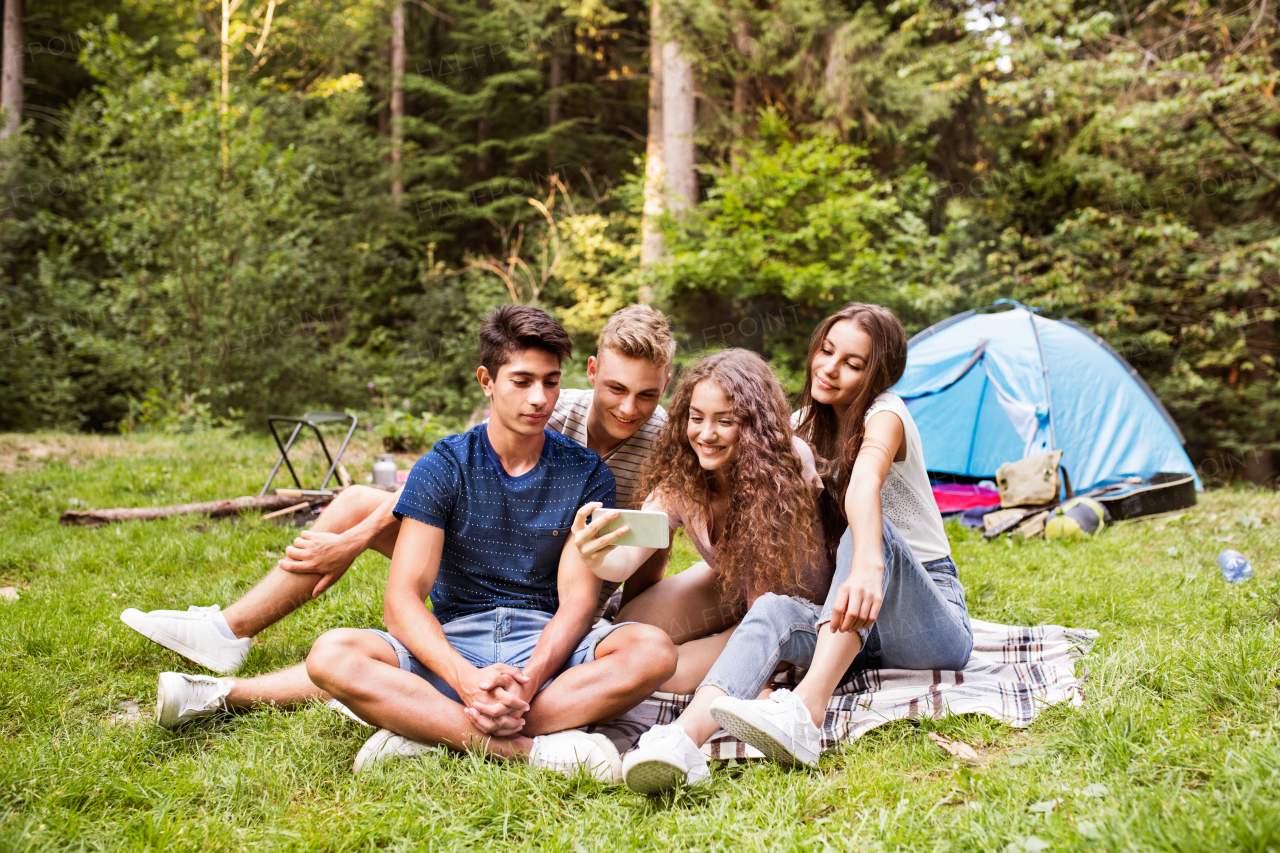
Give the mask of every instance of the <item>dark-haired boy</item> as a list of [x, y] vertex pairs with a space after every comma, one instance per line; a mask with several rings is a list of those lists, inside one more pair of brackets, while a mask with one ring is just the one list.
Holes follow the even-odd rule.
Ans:
[[[301, 532], [285, 550], [285, 557], [245, 595], [224, 609], [217, 605], [145, 612], [130, 607], [121, 613], [120, 620], [143, 636], [215, 672], [232, 675], [246, 660], [253, 637], [315, 598], [340, 580], [359, 554], [371, 549], [392, 557], [401, 523], [394, 513], [400, 495], [358, 485], [342, 491], [310, 529]], [[588, 359], [589, 390], [562, 389], [546, 426], [597, 453], [616, 477], [618, 506], [637, 504], [645, 496], [637, 494], [641, 469], [666, 415], [658, 403], [670, 378], [675, 347], [665, 316], [648, 306], [632, 305], [615, 312], [602, 330], [596, 355]], [[666, 555], [659, 554], [626, 582], [626, 597], [632, 597], [662, 577]], [[619, 585], [606, 583], [597, 615], [606, 615], [604, 603]]]
[[548, 314], [525, 306], [504, 306], [490, 315], [480, 333], [482, 364], [476, 374], [491, 404], [490, 422], [443, 440], [416, 464], [395, 511], [401, 521], [384, 601], [385, 630], [336, 629], [317, 639], [305, 665], [245, 680], [161, 673], [156, 715], [168, 727], [224, 707], [337, 698], [362, 719], [383, 727], [357, 755], [356, 770], [382, 759], [417, 754], [435, 744], [464, 748], [476, 746], [503, 757], [527, 756], [535, 765], [568, 772], [581, 767], [603, 779], [616, 780], [621, 758], [604, 737], [565, 730], [618, 716], [643, 699], [674, 672], [677, 651], [661, 629], [634, 623], [593, 627], [600, 583], [566, 543], [576, 508], [595, 499], [613, 505], [615, 479], [598, 455], [545, 427], [558, 399], [561, 359], [572, 351], [567, 334]]

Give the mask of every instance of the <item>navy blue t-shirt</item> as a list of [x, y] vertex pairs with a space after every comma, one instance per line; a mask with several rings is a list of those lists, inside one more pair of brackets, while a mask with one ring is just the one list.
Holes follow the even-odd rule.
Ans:
[[488, 440], [486, 423], [441, 440], [414, 465], [394, 512], [397, 518], [409, 517], [446, 531], [439, 574], [430, 594], [434, 615], [442, 625], [459, 617], [503, 607], [554, 612], [558, 607], [557, 575], [560, 557], [578, 508], [592, 500], [615, 506], [615, 478], [598, 455], [557, 432], [544, 431], [544, 448], [536, 467], [516, 478], [506, 472]]

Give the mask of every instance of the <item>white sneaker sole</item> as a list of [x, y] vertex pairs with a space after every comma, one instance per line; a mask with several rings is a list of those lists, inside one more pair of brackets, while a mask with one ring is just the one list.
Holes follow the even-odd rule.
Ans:
[[381, 729], [366, 741], [355, 757], [352, 771], [357, 774], [364, 769], [387, 759], [380, 755], [387, 741], [397, 736], [388, 729]]
[[180, 696], [183, 680], [178, 673], [163, 672], [158, 675], [157, 687], [156, 724], [171, 731], [186, 722], [213, 715], [215, 711], [195, 712], [185, 720], [181, 719], [181, 701]]
[[165, 677], [168, 673], [161, 673], [158, 678], [157, 687], [156, 716], [156, 724], [165, 729], [172, 729], [176, 727], [179, 712], [177, 699], [172, 695]]
[[587, 766], [581, 761], [547, 761], [540, 758], [531, 764], [535, 767], [568, 776], [573, 776], [581, 772], [603, 783], [616, 784], [622, 781], [622, 759], [613, 743], [605, 736], [599, 733], [591, 734], [583, 733], [584, 737], [593, 741], [603, 756], [602, 760], [591, 766]]
[[233, 674], [243, 663], [248, 653], [231, 661], [218, 659], [197, 648], [191, 646], [169, 633], [149, 625], [145, 613], [130, 607], [119, 615], [123, 623], [146, 638], [204, 667], [220, 674]]
[[679, 787], [687, 781], [687, 771], [675, 765], [658, 760], [638, 761], [624, 771], [624, 780], [627, 787], [635, 792], [645, 794], [656, 794]]
[[[725, 730], [740, 740], [757, 748], [767, 757], [781, 765], [792, 767], [805, 766], [812, 767], [818, 764], [818, 754], [800, 744], [793, 744], [792, 739], [767, 721], [750, 719], [739, 715], [728, 709], [713, 707], [710, 712], [715, 721]], [[796, 748], [793, 753], [791, 744]]]
[[384, 728], [372, 735], [361, 748], [353, 762], [353, 772], [357, 774], [375, 765], [389, 761], [418, 759], [439, 752], [444, 747], [412, 742], [402, 749], [387, 750], [387, 742], [400, 736]]

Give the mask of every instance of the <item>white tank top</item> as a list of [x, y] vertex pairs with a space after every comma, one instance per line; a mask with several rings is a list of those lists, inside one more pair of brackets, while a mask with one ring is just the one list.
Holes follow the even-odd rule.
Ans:
[[893, 462], [881, 490], [882, 514], [897, 530], [920, 562], [924, 563], [950, 556], [951, 551], [928, 476], [919, 432], [905, 404], [898, 396], [884, 391], [875, 398], [865, 414], [867, 420], [880, 411], [892, 411], [902, 422], [906, 449], [905, 460]]

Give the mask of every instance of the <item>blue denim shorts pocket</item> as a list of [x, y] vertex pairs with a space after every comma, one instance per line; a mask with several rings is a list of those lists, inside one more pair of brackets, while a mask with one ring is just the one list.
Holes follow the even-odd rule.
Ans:
[[[492, 610], [448, 621], [442, 628], [449, 643], [460, 655], [475, 667], [482, 668], [500, 662], [521, 670], [526, 666], [552, 614], [541, 611], [506, 608]], [[382, 629], [365, 629], [380, 636], [394, 649], [401, 669], [426, 680], [447, 698], [457, 702], [460, 698], [447, 682], [416, 659], [403, 643]], [[601, 619], [582, 640], [560, 671], [594, 660], [597, 644], [617, 628], [630, 623], [611, 623]]]

